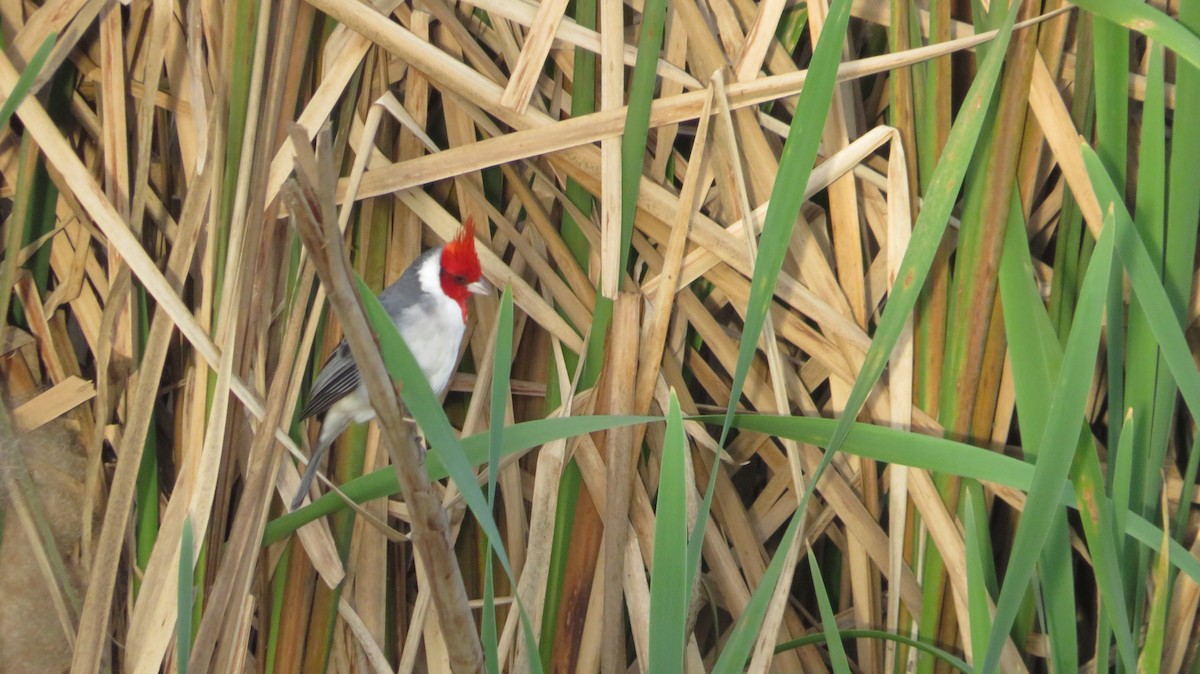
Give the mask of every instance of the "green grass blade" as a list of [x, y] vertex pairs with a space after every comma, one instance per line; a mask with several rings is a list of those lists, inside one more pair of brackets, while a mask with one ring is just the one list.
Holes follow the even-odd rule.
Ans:
[[[831, 4], [821, 36], [814, 49], [805, 86], [801, 93], [780, 159], [779, 168], [763, 224], [758, 257], [755, 262], [743, 333], [720, 440], [724, 446], [751, 362], [756, 352], [776, 283], [803, 199], [803, 190], [796, 188], [808, 183], [828, 111], [845, 38], [851, 3], [847, 0], [836, 0]], [[741, 670], [761, 621], [771, 590], [775, 584], [764, 577], [745, 612], [739, 619], [733, 634], [740, 640], [722, 654], [715, 671]], [[701, 544], [715, 488], [716, 472], [714, 468], [700, 511], [696, 531], [689, 542], [687, 571], [688, 579], [698, 573]], [[803, 518], [816, 481], [832, 456], [829, 452], [807, 487], [779, 550], [788, 550]], [[784, 555], [776, 554], [767, 573], [778, 564], [777, 575], [781, 570]], [[727, 670], [720, 669], [723, 661]]]
[[294, 542], [288, 542], [274, 567], [270, 588], [271, 606], [267, 629], [268, 639], [266, 649], [264, 672], [276, 672], [275, 664], [282, 636], [281, 621], [283, 617], [289, 565]]
[[[1010, 207], [999, 274], [1000, 299], [1006, 316], [1021, 316], [1019, 321], [1006, 321], [1005, 326], [1014, 378], [1020, 431], [1023, 438], [1030, 438], [1024, 448], [1026, 460], [1034, 458], [1038, 450], [1037, 440], [1044, 432], [1051, 401], [1047, 382], [1054, 381], [1058, 375], [1062, 357], [1055, 331], [1034, 281], [1034, 273], [1019, 202], [1014, 194]], [[1042, 580], [1040, 587], [1043, 598], [1045, 632], [1050, 643], [1051, 658], [1056, 671], [1075, 671], [1078, 667], [1078, 638], [1076, 624], [1076, 600], [1072, 556], [1065, 510], [1054, 514], [1049, 538], [1040, 558]], [[1089, 437], [1081, 451], [1095, 452]]]
[[799, 5], [785, 9], [776, 28], [776, 38], [785, 52], [790, 54], [794, 52], [804, 34], [809, 15], [808, 6]]
[[[1181, 502], [1185, 502], [1194, 492], [1198, 469], [1200, 469], [1200, 435], [1196, 435], [1191, 445], [1186, 466], [1181, 476], [1181, 484], [1177, 499]], [[1188, 521], [1190, 513], [1190, 508], [1179, 508], [1176, 513], [1175, 532], [1177, 538], [1183, 540], [1186, 534]]]
[[[841, 451], [857, 456], [882, 462], [899, 464], [998, 484], [1028, 492], [1033, 484], [1034, 466], [1015, 458], [956, 441], [866, 424], [853, 423]], [[756, 415], [736, 415], [732, 427], [816, 445], [824, 445], [830, 442], [841, 421], [831, 419]], [[1124, 533], [1156, 552], [1163, 550], [1162, 529], [1135, 513], [1129, 512]], [[1172, 566], [1200, 582], [1200, 561], [1176, 540], [1171, 539], [1168, 547]], [[1057, 505], [1077, 508], [1076, 499], [1065, 479], [1059, 487]], [[723, 420], [723, 415], [705, 415], [691, 418], [702, 423], [716, 424]]]
[[[157, 435], [151, 431], [146, 437], [135, 489], [137, 507], [136, 512], [136, 557], [138, 568], [145, 571], [158, 536], [159, 528], [159, 473]], [[149, 314], [145, 289], [137, 286], [136, 293], [139, 310], [136, 315], [138, 320], [139, 344], [146, 344], [149, 332]], [[135, 594], [140, 586], [141, 578], [134, 578]], [[154, 414], [150, 421], [150, 429], [155, 427]]]
[[650, 110], [654, 95], [657, 63], [663, 40], [667, 0], [646, 0], [642, 12], [642, 20], [637, 55], [629, 87], [628, 110], [621, 142], [621, 167], [622, 193], [620, 262], [618, 269], [623, 271], [627, 268], [637, 204], [648, 137]]
[[[1032, 481], [1033, 466], [1015, 458], [944, 438], [904, 432], [878, 426], [854, 423], [843, 446], [847, 453], [882, 462], [893, 463], [990, 482], [1028, 492]], [[507, 428], [505, 434], [506, 450], [518, 451], [577, 434], [661, 421], [661, 417], [639, 416], [583, 416], [570, 419], [550, 419], [522, 423]], [[840, 422], [830, 419], [756, 415], [736, 415], [732, 427], [817, 445], [828, 444]], [[1162, 549], [1161, 529], [1131, 512], [1124, 532], [1157, 552]], [[1200, 583], [1200, 562], [1173, 539], [1170, 546], [1172, 564]], [[481, 464], [487, 453], [487, 434], [466, 437], [463, 442]], [[294, 517], [282, 517], [267, 526], [277, 535], [264, 538], [264, 545], [276, 542], [286, 536], [277, 534], [287, 523], [295, 531]], [[1074, 500], [1068, 485], [1063, 483], [1059, 503], [1074, 507]], [[723, 414], [689, 417], [701, 423], [716, 424], [723, 422]], [[382, 470], [360, 478], [360, 482], [371, 478], [384, 483]], [[445, 477], [445, 473], [434, 472], [431, 467], [431, 478]], [[337, 495], [328, 495], [317, 502], [335, 499]], [[580, 425], [574, 428], [568, 422], [575, 422]], [[430, 452], [427, 462], [436, 457]], [[518, 447], [517, 440], [526, 444]]]
[[[497, 634], [495, 610], [493, 568], [493, 556], [490, 546], [486, 556], [484, 578], [484, 601], [481, 619], [481, 640], [484, 653], [486, 671], [490, 674], [499, 674], [499, 650]], [[527, 651], [534, 654], [537, 650]]]
[[754, 645], [771, 597], [775, 590], [780, 577], [787, 552], [791, 547], [804, 519], [804, 510], [797, 509], [790, 522], [769, 565], [763, 574], [744, 611], [737, 621], [713, 669], [711, 674], [739, 674], [744, 671], [745, 664]]
[[194, 547], [192, 526], [190, 518], [185, 518], [181, 534], [179, 568], [177, 583], [177, 600], [178, 614], [176, 628], [177, 671], [181, 674], [187, 674], [189, 665], [192, 633], [193, 575], [193, 567]]
[[1010, 219], [1006, 233], [998, 280], [1004, 315], [1008, 317], [1021, 317], [1019, 321], [1007, 320], [1005, 325], [1016, 392], [1015, 396], [1021, 435], [1025, 440], [1024, 452], [1027, 459], [1035, 457], [1038, 449], [1036, 441], [1047, 426], [1052, 391], [1045, 384], [1057, 378], [1062, 361], [1061, 347], [1034, 280], [1035, 276], [1024, 224], [1020, 219]]
[[1125, 184], [1129, 121], [1128, 106], [1128, 89], [1129, 34], [1126, 29], [1113, 20], [1108, 20], [1104, 14], [1098, 14], [1093, 21], [1094, 38], [1093, 44], [1095, 91], [1096, 145], [1110, 172], [1119, 177], [1121, 185]]
[[1112, 496], [1115, 512], [1117, 529], [1121, 530], [1125, 524], [1126, 514], [1131, 506], [1130, 488], [1132, 484], [1132, 466], [1135, 453], [1134, 439], [1138, 431], [1139, 421], [1130, 409], [1130, 415], [1125, 419], [1117, 450], [1116, 459], [1113, 463]]
[[[519, 423], [505, 428], [501, 450], [502, 457], [525, 451], [549, 442], [587, 433], [604, 431], [620, 426], [662, 421], [660, 416], [582, 416], [567, 418], [551, 418]], [[269, 545], [282, 540], [302, 526], [316, 519], [339, 511], [346, 507], [338, 494], [328, 493], [301, 509], [282, 515], [268, 524], [264, 532], [263, 544]], [[397, 494], [400, 490], [393, 468], [384, 467], [340, 485], [339, 489], [356, 504]], [[488, 459], [490, 451], [490, 431], [463, 438], [461, 442], [471, 466], [483, 465]], [[432, 481], [447, 477], [448, 473], [437, 453], [431, 451], [426, 457], [426, 470]]]
[[[1186, 316], [1191, 293], [1194, 270], [1194, 253], [1197, 243], [1197, 222], [1200, 215], [1200, 190], [1195, 189], [1195, 176], [1200, 174], [1200, 125], [1192, 124], [1172, 125], [1171, 146], [1168, 175], [1167, 242], [1164, 259], [1166, 289], [1181, 324]], [[1176, 60], [1175, 91], [1177, 110], [1200, 110], [1200, 69], [1185, 61]], [[1200, 2], [1185, 2], [1178, 5], [1178, 22], [1193, 33], [1200, 32]], [[1193, 442], [1181, 485], [1182, 493], [1191, 494], [1200, 458], [1200, 436]], [[1189, 509], [1180, 508], [1177, 515], [1176, 536], [1182, 537]]]
[[840, 637], [835, 614], [832, 607], [821, 571], [810, 545], [807, 556], [812, 576], [824, 633], [833, 671], [839, 674], [849, 674], [851, 670], [845, 649]]
[[982, 538], [987, 536], [986, 529], [980, 530], [981, 505], [976, 503], [980, 495], [977, 483], [971, 483], [977, 488], [966, 490], [964, 502], [964, 539], [966, 556], [967, 590], [967, 597], [970, 632], [969, 636], [972, 650], [976, 658], [985, 651], [988, 637], [988, 626], [991, 621], [983, 562], [986, 552], [986, 547]]
[[[935, 646], [905, 636], [877, 630], [865, 629], [854, 629], [850, 630], [841, 630], [839, 635], [841, 639], [875, 639], [891, 641], [917, 649], [934, 657], [957, 670], [966, 674], [973, 672], [972, 668], [964, 661], [950, 653]], [[828, 636], [823, 632], [817, 632], [812, 634], [785, 642], [776, 647], [775, 652], [779, 653], [783, 651], [826, 642]]]
[[[1197, 222], [1200, 215], [1200, 190], [1195, 189], [1195, 176], [1200, 174], [1200, 124], [1173, 124], [1171, 128], [1171, 149], [1168, 168], [1168, 204], [1166, 213], [1167, 241], [1164, 258], [1165, 284], [1178, 318], [1182, 322], [1186, 315], [1191, 294], [1194, 270], [1194, 254], [1198, 235]], [[1175, 110], [1200, 110], [1200, 69], [1186, 61], [1175, 59]], [[1194, 34], [1200, 32], [1200, 3], [1185, 2], [1178, 5], [1178, 21]]]
[[[1141, 366], [1128, 368], [1124, 404], [1135, 411], [1139, 420], [1133, 440], [1138, 453], [1130, 474], [1130, 501], [1143, 515], [1151, 516], [1157, 507], [1161, 484], [1160, 468], [1166, 454], [1175, 406], [1175, 391], [1145, 311], [1135, 296], [1130, 302], [1126, 361]], [[1155, 263], [1155, 277], [1161, 284], [1164, 271], [1162, 265], [1165, 254], [1166, 142], [1164, 95], [1164, 55], [1161, 45], [1148, 44], [1148, 54], [1146, 102], [1143, 107], [1143, 124], [1140, 136], [1134, 223], [1138, 234], [1149, 250]], [[1114, 493], [1118, 476], [1113, 475]], [[1140, 577], [1146, 572], [1139, 570], [1134, 573]], [[1139, 566], [1149, 562], [1142, 557]]]
[[[1007, 321], [1006, 325], [1021, 433], [1028, 440], [1026, 459], [1036, 455], [1036, 440], [1044, 432], [1051, 403], [1051, 392], [1045, 383], [1057, 379], [1061, 367], [1062, 355], [1056, 332], [1046, 311], [1036, 284], [1024, 223], [1017, 219], [1009, 219], [999, 273], [1000, 293], [1005, 316], [1021, 316], [1021, 321]], [[1123, 522], [1114, 520], [1112, 507], [1105, 495], [1094, 444], [1089, 435], [1083, 435], [1072, 471], [1072, 481], [1078, 504], [1089, 504], [1090, 516], [1081, 516], [1103, 602], [1105, 614], [1118, 638], [1123, 653], [1133, 653], [1132, 640], [1125, 604], [1115, 532], [1124, 530]], [[1049, 594], [1060, 591], [1053, 585], [1069, 584], [1062, 593], [1073, 592], [1073, 584], [1063, 583], [1042, 583], [1047, 593], [1048, 612], [1058, 610]], [[1058, 641], [1060, 635], [1056, 632], [1049, 635], [1060, 650], [1070, 650], [1067, 656], [1077, 660], [1077, 641], [1071, 638], [1069, 645]], [[1054, 527], [1064, 526], [1066, 522], [1056, 521]], [[1069, 560], [1058, 559], [1065, 565]]]
[[1164, 641], [1167, 628], [1167, 610], [1171, 593], [1171, 584], [1167, 555], [1159, 555], [1153, 573], [1154, 588], [1155, 592], [1147, 622], [1144, 646], [1139, 658], [1137, 671], [1141, 674], [1158, 674], [1161, 670]]
[[[1038, 587], [1044, 608], [1043, 624], [1050, 651], [1049, 661], [1054, 671], [1079, 671], [1079, 637], [1077, 629], [1077, 608], [1070, 529], [1065, 508], [1057, 508], [1054, 513], [1050, 526], [1050, 532], [1039, 561]], [[1024, 635], [1032, 631], [1031, 626], [1024, 631]]]
[[[497, 479], [507, 408], [507, 401], [511, 375], [513, 317], [513, 300], [511, 287], [507, 287], [502, 296], [497, 325], [493, 356], [490, 408], [488, 479], [487, 497], [490, 512], [494, 513]], [[490, 674], [498, 674], [500, 667], [498, 657], [498, 641], [496, 624], [493, 567], [493, 547], [500, 542], [488, 538], [484, 580], [484, 605], [481, 618], [481, 632], [487, 669]], [[527, 638], [533, 636], [526, 632]], [[533, 653], [536, 649], [527, 651]]]
[[507, 400], [511, 378], [513, 315], [513, 299], [511, 287], [507, 287], [503, 293], [497, 321], [498, 325], [494, 347], [490, 407], [488, 483], [488, 495], [489, 503], [494, 505], [498, 467], [500, 460], [507, 409]]
[[[578, 117], [595, 112], [596, 74], [596, 53], [577, 46], [574, 51], [574, 66], [572, 75], [571, 116]], [[564, 241], [581, 267], [587, 269], [590, 244], [579, 225], [569, 213], [564, 211], [561, 230]], [[593, 212], [593, 198], [576, 180], [568, 179], [565, 192], [568, 198], [585, 216]], [[577, 0], [574, 4], [574, 16], [576, 23], [585, 28], [596, 30], [596, 0]]]
[[27, 96], [34, 82], [39, 76], [55, 44], [57, 37], [57, 32], [50, 32], [43, 41], [29, 61], [9, 95], [0, 108], [0, 128], [7, 125], [12, 115]]
[[1166, 171], [1166, 142], [1164, 76], [1164, 53], [1161, 45], [1151, 43], [1147, 45], [1148, 58], [1146, 80], [1146, 100], [1143, 111], [1139, 148], [1135, 221], [1143, 238], [1151, 249], [1161, 251], [1164, 245], [1164, 235]]
[[678, 571], [686, 564], [687, 521], [686, 504], [687, 477], [686, 446], [678, 400], [672, 390], [666, 429], [656, 508], [653, 559], [653, 574], [650, 587], [650, 603], [648, 672], [684, 672], [685, 633], [691, 584], [689, 576]]
[[1076, 462], [1072, 469], [1072, 481], [1075, 493], [1075, 502], [1080, 506], [1080, 518], [1091, 556], [1101, 600], [1101, 611], [1108, 628], [1102, 631], [1115, 637], [1119, 656], [1127, 669], [1131, 670], [1135, 659], [1136, 648], [1124, 591], [1124, 576], [1129, 575], [1122, 567], [1117, 536], [1117, 532], [1128, 531], [1128, 511], [1122, 510], [1115, 513], [1112, 502], [1104, 493], [1104, 481], [1094, 446], [1089, 442], [1076, 451]]

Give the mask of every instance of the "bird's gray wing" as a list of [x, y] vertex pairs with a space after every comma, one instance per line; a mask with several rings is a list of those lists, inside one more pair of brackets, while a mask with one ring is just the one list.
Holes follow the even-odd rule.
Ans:
[[441, 253], [443, 245], [427, 250], [415, 260], [409, 266], [396, 281], [383, 290], [378, 297], [380, 304], [392, 319], [393, 323], [398, 323], [399, 317], [411, 307], [420, 302], [423, 295], [419, 276], [420, 270], [430, 258]]
[[[347, 343], [343, 339], [330, 355], [310, 390], [310, 397], [301, 412], [301, 419], [325, 413], [340, 399], [351, 392], [360, 384], [361, 376]], [[441, 253], [440, 245], [425, 252], [407, 268], [400, 278], [381, 293], [378, 299], [393, 321], [398, 323], [400, 316], [422, 299], [418, 271], [428, 258]]]
[[311, 389], [309, 398], [301, 412], [300, 419], [322, 414], [328, 411], [331, 406], [358, 386], [361, 380], [361, 376], [347, 344], [343, 339], [330, 355], [321, 371], [318, 375]]

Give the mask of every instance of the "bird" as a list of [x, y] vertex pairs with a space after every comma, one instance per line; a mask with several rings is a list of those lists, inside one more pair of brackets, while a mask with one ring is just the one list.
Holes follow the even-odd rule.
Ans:
[[[471, 294], [486, 295], [493, 291], [483, 275], [475, 248], [474, 221], [468, 217], [453, 240], [444, 245], [431, 248], [414, 260], [398, 279], [379, 294], [378, 299], [414, 356], [435, 395], [439, 395], [446, 389], [455, 368], [468, 314], [467, 299]], [[325, 414], [317, 442], [290, 508], [297, 509], [307, 494], [319, 464], [331, 444], [352, 423], [363, 423], [377, 416], [347, 342], [343, 339], [331, 353], [312, 385], [308, 399], [300, 414], [300, 420]]]

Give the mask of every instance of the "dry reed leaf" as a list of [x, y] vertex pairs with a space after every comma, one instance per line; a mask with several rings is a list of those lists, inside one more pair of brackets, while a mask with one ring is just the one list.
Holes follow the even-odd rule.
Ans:
[[[887, 288], [895, 287], [902, 259], [908, 248], [912, 227], [912, 205], [910, 201], [912, 178], [909, 174], [905, 150], [900, 132], [894, 132], [888, 161], [886, 262], [887, 268]], [[911, 318], [906, 324], [889, 361], [888, 374], [890, 414], [887, 420], [892, 427], [907, 430], [912, 422], [914, 357], [913, 328]], [[904, 565], [904, 533], [907, 527], [908, 499], [908, 467], [897, 463], [889, 467], [888, 490], [888, 557], [887, 576], [892, 579], [899, 575]], [[890, 591], [887, 596], [885, 624], [889, 630], [899, 631], [900, 593]], [[896, 660], [896, 647], [889, 641], [884, 650], [885, 661], [893, 664]]]
[[[479, 0], [471, 3], [473, 6], [488, 12], [493, 18], [500, 17], [528, 27], [536, 26], [541, 7], [519, 0]], [[572, 46], [584, 48], [596, 54], [601, 54], [601, 38], [598, 32], [582, 27], [569, 17], [563, 17], [559, 19], [552, 37]], [[671, 62], [660, 59], [657, 64], [656, 73], [665, 80], [694, 89], [703, 88], [702, 84], [684, 69]], [[622, 58], [625, 65], [630, 66], [634, 65], [637, 55], [637, 48], [632, 45], [622, 45]]]
[[567, 6], [566, 0], [549, 0], [539, 5], [518, 60], [512, 67], [511, 76], [501, 99], [501, 104], [511, 108], [518, 113], [523, 113], [527, 107], [534, 88], [541, 73], [555, 34], [558, 30]]
[[1100, 207], [1083, 164], [1079, 134], [1075, 129], [1068, 110], [1041, 56], [1035, 58], [1029, 105], [1037, 119], [1089, 228], [1094, 236], [1098, 236], [1103, 223]]
[[126, 126], [125, 43], [121, 18], [121, 7], [110, 3], [100, 20], [100, 89], [115, 94], [102, 96], [100, 100], [100, 117], [104, 159], [104, 187], [109, 199], [117, 208], [117, 212], [125, 219], [129, 219], [129, 199], [133, 191], [129, 184], [129, 130]]
[[[1189, 577], [1180, 576], [1176, 582], [1170, 602], [1170, 611], [1167, 620], [1166, 633], [1184, 635], [1193, 633], [1200, 604], [1200, 586]], [[1188, 649], [1189, 640], [1184, 639], [1167, 639], [1164, 644], [1162, 659], [1165, 671], [1180, 672]], [[1192, 555], [1200, 555], [1200, 539], [1189, 548]]]
[[[719, 107], [716, 131], [718, 156], [725, 160], [716, 164], [723, 169], [717, 174], [733, 186], [718, 191], [725, 197], [725, 208], [732, 218], [750, 225], [743, 228], [748, 258], [757, 260], [758, 254], [756, 233], [759, 228], [754, 224], [746, 180], [742, 170], [741, 155], [722, 74], [719, 70], [712, 78]], [[789, 652], [775, 655], [773, 644], [784, 616], [784, 609], [790, 583], [803, 537], [797, 536], [793, 545], [786, 550], [778, 587], [772, 595], [762, 622], [761, 635], [749, 666], [749, 671], [762, 672], [773, 662], [784, 671], [795, 671], [800, 667], [796, 652]], [[784, 382], [785, 372], [773, 321], [769, 312], [762, 326], [761, 342], [766, 354], [775, 409], [783, 412], [791, 410]], [[797, 443], [785, 439], [784, 444], [789, 461], [788, 463], [797, 499], [804, 489], [804, 478], [799, 464]]]
[[[712, 100], [711, 87], [700, 120], [680, 195], [681, 207], [671, 225], [671, 234], [666, 244], [661, 271], [656, 278], [661, 287], [651, 294], [643, 284], [641, 293], [652, 300], [652, 313], [641, 340], [640, 369], [637, 374], [636, 385], [635, 411], [639, 414], [648, 413], [665, 347], [669, 322], [675, 306], [675, 296], [679, 288], [684, 286], [679, 281], [690, 224], [699, 206], [702, 177], [705, 183], [709, 172], [707, 161], [708, 132]], [[635, 444], [640, 446], [644, 431], [637, 433]]]
[[66, 381], [67, 375], [58, 352], [55, 348], [49, 322], [43, 311], [43, 306], [31, 276], [27, 274], [21, 274], [14, 288], [15, 294], [21, 301], [26, 313], [26, 318], [30, 332], [36, 339], [36, 343], [41, 360], [51, 383], [58, 384]]
[[[601, 635], [606, 648], [601, 655], [603, 670], [607, 672], [626, 670], [622, 579], [625, 574], [626, 542], [628, 538], [630, 499], [638, 454], [635, 450], [633, 427], [625, 426], [607, 431], [605, 456], [606, 478], [606, 504], [603, 511], [604, 525], [604, 562], [601, 580], [604, 591]], [[608, 343], [609, 360], [605, 366], [606, 372], [615, 384], [608, 389], [607, 409], [609, 414], [628, 415], [635, 412], [634, 388], [621, 383], [635, 380], [638, 361], [642, 297], [638, 293], [622, 292], [615, 299]], [[639, 607], [648, 616], [648, 604]]]
[[12, 422], [23, 432], [30, 432], [48, 423], [94, 397], [96, 393], [91, 383], [76, 376], [71, 376], [12, 411]]
[[0, 331], [0, 357], [6, 356], [15, 351], [34, 344], [34, 337], [30, 334], [16, 327], [9, 325], [5, 325]]
[[[624, 273], [620, 266], [622, 235], [622, 196], [621, 137], [613, 136], [602, 140], [600, 147], [600, 181], [599, 202], [601, 239], [600, 244], [600, 295], [615, 301]], [[621, 54], [624, 45], [623, 6], [615, 3], [600, 3], [599, 20], [601, 42], [599, 110], [603, 111], [620, 109], [624, 101], [624, 69]]]
[[378, 674], [391, 674], [392, 670], [387, 659], [375, 641], [376, 637], [372, 634], [363, 620], [345, 598], [339, 598], [337, 608], [338, 614], [346, 623], [361, 649], [365, 654], [372, 669]]
[[[128, 205], [130, 226], [135, 232], [141, 232], [150, 192], [150, 171], [151, 167], [153, 122], [156, 109], [154, 101], [158, 92], [165, 51], [164, 42], [171, 16], [171, 8], [167, 5], [168, 0], [153, 0], [150, 12], [151, 16], [146, 26], [148, 44], [143, 54], [141, 105], [137, 111], [136, 138], [137, 153], [133, 165], [135, 171], [129, 197], [130, 201]], [[119, 11], [116, 15], [119, 23]]]
[[733, 68], [735, 81], [748, 81], [756, 78], [762, 67], [786, 4], [785, 0], [765, 0], [759, 6], [754, 22], [749, 30]]

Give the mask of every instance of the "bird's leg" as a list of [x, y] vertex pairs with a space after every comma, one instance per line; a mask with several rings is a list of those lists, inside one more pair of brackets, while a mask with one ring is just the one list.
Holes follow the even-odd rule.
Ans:
[[413, 439], [420, 451], [421, 464], [424, 465], [426, 456], [429, 450], [427, 442], [423, 433], [414, 423], [413, 428]]

